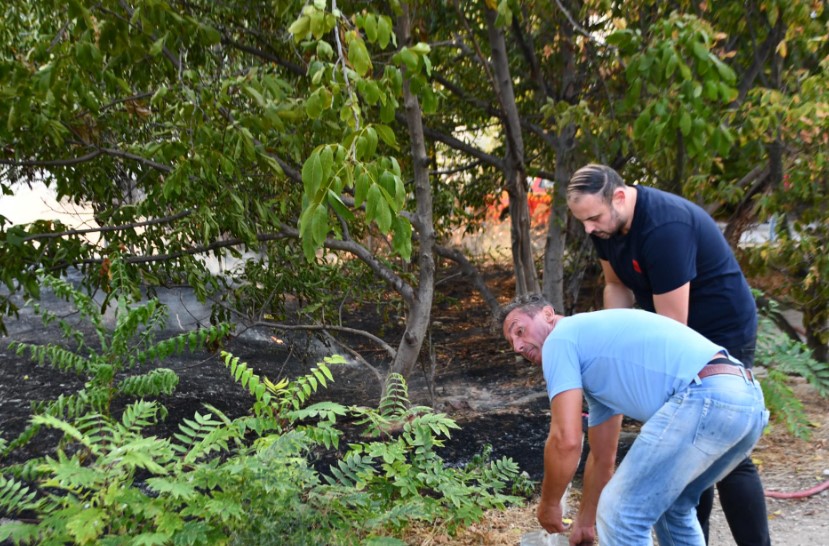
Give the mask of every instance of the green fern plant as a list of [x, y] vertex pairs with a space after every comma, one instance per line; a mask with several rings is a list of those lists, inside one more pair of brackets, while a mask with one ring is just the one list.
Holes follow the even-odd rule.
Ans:
[[516, 462], [506, 458], [487, 464], [469, 465], [463, 468], [449, 468], [437, 451], [459, 426], [445, 414], [432, 412], [431, 408], [420, 406], [410, 407], [405, 379], [392, 373], [386, 386], [386, 394], [377, 409], [352, 408], [366, 427], [366, 435], [377, 439], [372, 441], [352, 443], [343, 458], [330, 468], [330, 475], [322, 476], [332, 488], [344, 494], [340, 503], [331, 503], [329, 510], [339, 512], [342, 518], [362, 519], [379, 531], [388, 528], [394, 530], [406, 526], [413, 520], [439, 521], [451, 532], [480, 518], [485, 510], [496, 507], [502, 508], [508, 503], [519, 502], [519, 498], [505, 493], [508, 485], [520, 476]]
[[[112, 278], [107, 298], [115, 307], [115, 326], [109, 329], [104, 318], [104, 310], [93, 299], [62, 279], [44, 275], [41, 282], [61, 298], [72, 304], [84, 322], [92, 327], [92, 333], [86, 335], [83, 328], [60, 318], [53, 312], [34, 306], [45, 325], [57, 323], [68, 345], [13, 342], [8, 346], [21, 355], [26, 355], [38, 366], [46, 366], [76, 375], [84, 380], [84, 386], [74, 393], [63, 393], [53, 399], [32, 404], [33, 414], [71, 419], [80, 417], [87, 413], [109, 414], [112, 401], [118, 398], [139, 398], [169, 395], [175, 390], [179, 379], [176, 373], [165, 368], [131, 372], [141, 366], [186, 350], [192, 351], [218, 342], [229, 334], [230, 328], [225, 324], [204, 328], [159, 341], [155, 339], [158, 330], [166, 321], [166, 309], [155, 299], [140, 303], [134, 300], [136, 290], [128, 282], [125, 264], [118, 258], [109, 265]], [[14, 449], [27, 443], [41, 427], [41, 423], [33, 421], [20, 435], [2, 448], [0, 455], [5, 456]]]
[[[249, 415], [231, 419], [212, 406], [179, 423], [179, 431], [167, 440], [145, 433], [161, 416], [161, 406], [155, 401], [138, 401], [126, 407], [118, 420], [105, 413], [88, 413], [76, 417], [36, 415], [33, 423], [61, 432], [64, 439], [55, 454], [39, 462], [34, 485], [0, 471], [0, 509], [13, 515], [25, 510], [35, 515], [23, 521], [7, 520], [0, 523], [0, 538], [17, 544], [62, 545], [179, 544], [198, 545], [231, 544], [327, 544], [332, 546], [366, 544], [405, 544], [397, 536], [414, 520], [437, 522], [451, 530], [480, 518], [484, 510], [519, 499], [504, 493], [508, 483], [519, 471], [510, 459], [490, 461], [487, 453], [467, 468], [450, 468], [435, 451], [458, 425], [446, 416], [422, 407], [410, 407], [403, 377], [392, 378], [396, 385], [378, 409], [343, 406], [330, 401], [311, 402], [312, 396], [334, 378], [327, 366], [339, 359], [321, 363], [300, 378], [273, 383], [230, 354], [224, 356], [231, 378], [250, 392], [254, 402]], [[398, 432], [385, 431], [371, 441], [350, 444], [340, 460], [322, 475], [312, 463], [322, 449], [337, 449], [341, 434], [338, 419], [361, 420], [371, 429], [380, 416], [403, 424]]]
[[757, 363], [767, 367], [769, 372], [761, 381], [766, 404], [774, 421], [783, 424], [791, 434], [797, 438], [807, 440], [811, 437], [811, 428], [802, 403], [788, 384], [789, 377], [794, 375], [802, 377], [815, 388], [820, 396], [829, 396], [829, 364], [820, 362], [813, 358], [811, 350], [803, 343], [793, 339], [780, 331], [770, 317], [775, 314], [779, 314], [779, 303], [768, 298], [768, 303], [762, 307], [758, 328], [758, 338], [756, 354]]

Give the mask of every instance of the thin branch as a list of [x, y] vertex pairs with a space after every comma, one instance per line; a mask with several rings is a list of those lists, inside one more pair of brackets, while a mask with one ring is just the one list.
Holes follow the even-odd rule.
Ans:
[[122, 103], [132, 102], [142, 100], [153, 96], [153, 92], [148, 92], [144, 93], [141, 93], [127, 97], [116, 99], [107, 104], [100, 107], [99, 111], [102, 112], [110, 108]]
[[173, 167], [159, 163], [147, 158], [128, 152], [112, 148], [100, 148], [100, 151], [110, 156], [117, 157], [124, 159], [128, 159], [145, 165], [162, 172], [169, 173], [173, 171]]
[[0, 164], [16, 167], [58, 167], [75, 165], [93, 160], [102, 154], [103, 150], [95, 150], [85, 155], [77, 158], [50, 160], [33, 160], [17, 161], [4, 159], [0, 159]]
[[45, 240], [77, 235], [83, 235], [93, 233], [101, 233], [131, 229], [172, 222], [190, 215], [194, 211], [190, 210], [185, 210], [173, 215], [140, 222], [125, 224], [114, 226], [106, 226], [97, 228], [77, 229], [51, 233], [36, 234], [27, 236], [22, 239], [23, 242], [37, 240]]
[[307, 70], [303, 67], [299, 65], [283, 59], [275, 55], [258, 48], [240, 43], [222, 35], [221, 43], [229, 46], [241, 51], [258, 57], [264, 60], [272, 62], [289, 70], [298, 76], [307, 76]]
[[389, 356], [394, 359], [396, 355], [396, 351], [383, 340], [371, 333], [363, 330], [340, 326], [329, 325], [302, 324], [298, 325], [272, 322], [270, 321], [258, 321], [252, 326], [264, 326], [279, 329], [293, 331], [297, 330], [306, 331], [334, 331], [362, 336], [372, 341], [384, 349]]
[[439, 245], [434, 245], [434, 251], [440, 256], [452, 260], [460, 265], [463, 275], [470, 278], [474, 286], [484, 299], [487, 305], [493, 314], [498, 310], [500, 305], [497, 299], [489, 289], [480, 273], [464, 255], [459, 250], [446, 247]]
[[555, 0], [558, 7], [568, 20], [574, 29], [587, 38], [592, 41], [599, 43], [588, 31], [579, 25], [574, 18], [566, 8], [562, 4], [560, 0]]
[[449, 169], [441, 170], [430, 171], [429, 174], [438, 176], [455, 174], [459, 172], [463, 172], [471, 170], [481, 165], [482, 161], [477, 160], [470, 163], [453, 168]]
[[344, 349], [358, 362], [369, 369], [374, 375], [377, 381], [380, 395], [382, 396], [384, 390], [385, 380], [382, 374], [378, 370], [378, 369], [369, 363], [356, 351], [349, 346], [334, 338], [326, 329], [322, 332], [327, 338], [337, 343], [340, 347]]
[[[424, 125], [423, 130], [425, 135], [432, 140], [444, 143], [454, 149], [463, 152], [488, 164], [500, 170], [503, 170], [503, 161], [498, 157], [487, 153], [454, 137], [429, 128]], [[395, 118], [401, 123], [405, 123], [406, 119], [403, 115], [398, 113]]]

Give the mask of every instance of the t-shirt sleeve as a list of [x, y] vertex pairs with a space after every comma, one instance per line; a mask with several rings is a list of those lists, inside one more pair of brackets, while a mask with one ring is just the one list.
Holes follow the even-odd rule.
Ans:
[[663, 225], [649, 235], [645, 244], [644, 249], [647, 260], [647, 275], [650, 280], [652, 290], [655, 295], [663, 294], [676, 289], [695, 278], [697, 274], [696, 263], [698, 248], [693, 228], [690, 224], [682, 222], [672, 222]]
[[555, 338], [551, 335], [547, 338], [542, 350], [543, 373], [546, 383], [548, 395], [550, 400], [562, 392], [569, 390], [582, 388], [582, 376], [578, 356], [575, 345], [570, 341]]
[[617, 412], [615, 412], [606, 406], [600, 403], [588, 394], [585, 392], [585, 397], [588, 407], [588, 427], [597, 426], [617, 414]]

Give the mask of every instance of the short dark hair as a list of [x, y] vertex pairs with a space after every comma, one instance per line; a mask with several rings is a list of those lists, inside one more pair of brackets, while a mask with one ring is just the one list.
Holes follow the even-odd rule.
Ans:
[[575, 172], [572, 176], [567, 187], [567, 197], [569, 199], [577, 195], [592, 194], [600, 194], [602, 198], [605, 202], [611, 202], [614, 190], [621, 187], [625, 187], [625, 182], [617, 172], [610, 167], [599, 164], [588, 164]]
[[498, 334], [502, 334], [505, 318], [514, 310], [519, 309], [525, 313], [530, 317], [534, 317], [539, 312], [546, 306], [553, 306], [541, 293], [529, 293], [515, 297], [511, 302], [500, 307], [496, 313], [493, 321], [492, 328], [494, 333]]

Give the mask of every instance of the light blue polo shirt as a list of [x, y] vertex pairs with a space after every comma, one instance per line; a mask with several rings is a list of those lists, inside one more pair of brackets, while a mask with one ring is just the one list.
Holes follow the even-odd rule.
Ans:
[[621, 414], [643, 422], [652, 416], [670, 397], [686, 388], [705, 364], [717, 353], [725, 350], [690, 328], [672, 319], [647, 311], [631, 309], [611, 309], [575, 315], [561, 319], [545, 341], [542, 350], [543, 371], [550, 400], [561, 392], [578, 388], [583, 390], [589, 406], [589, 426], [598, 425], [614, 415]]

